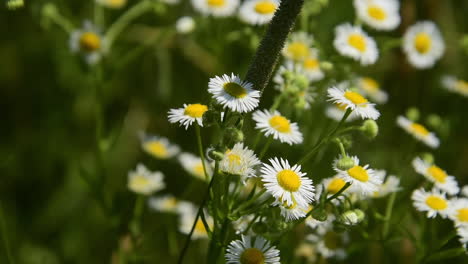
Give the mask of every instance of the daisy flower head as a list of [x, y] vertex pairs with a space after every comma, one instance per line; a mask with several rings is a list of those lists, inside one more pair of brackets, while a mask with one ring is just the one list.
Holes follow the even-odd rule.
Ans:
[[178, 19], [177, 20], [175, 26], [177, 32], [181, 34], [187, 34], [192, 32], [195, 28], [195, 22], [193, 18], [189, 16], [183, 16]]
[[176, 145], [169, 142], [167, 138], [154, 135], [148, 135], [140, 132], [140, 137], [141, 145], [144, 151], [155, 158], [160, 159], [169, 159], [175, 156], [180, 152], [180, 148]]
[[355, 156], [349, 157], [353, 160], [354, 165], [348, 169], [339, 168], [338, 163], [343, 158], [340, 154], [340, 157], [334, 161], [333, 168], [338, 174], [338, 176], [346, 182], [351, 184], [350, 191], [355, 192], [364, 196], [373, 194], [379, 187], [382, 182], [382, 179], [376, 175], [374, 170], [369, 168], [369, 165], [361, 166], [359, 164], [359, 159]]
[[[181, 153], [178, 157], [178, 159], [180, 163], [186, 172], [195, 177], [204, 181], [207, 180], [204, 173], [203, 166], [201, 158], [189, 153]], [[210, 165], [205, 161], [205, 167], [207, 171], [208, 176], [211, 176], [212, 172], [212, 169]]]
[[284, 56], [288, 59], [295, 61], [301, 61], [305, 59], [310, 56], [312, 51], [311, 46], [313, 42], [313, 37], [307, 33], [302, 31], [300, 32], [295, 32], [291, 34], [284, 47], [282, 51], [283, 56]]
[[127, 0], [96, 0], [97, 3], [108, 8], [118, 9], [123, 7], [127, 2]]
[[368, 25], [378, 30], [382, 30], [386, 31], [395, 29], [400, 23], [401, 19], [399, 13], [399, 2], [396, 0], [354, 0], [354, 6], [356, 10], [358, 18]]
[[[382, 185], [380, 185], [378, 191], [374, 192], [373, 195], [374, 198], [379, 198], [387, 196], [387, 195], [401, 190], [400, 183], [400, 179], [397, 177], [393, 175], [388, 175]], [[383, 174], [386, 174], [385, 170]], [[379, 173], [378, 170], [377, 173]]]
[[275, 140], [279, 140], [280, 142], [290, 144], [288, 145], [298, 144], [302, 143], [303, 139], [303, 135], [299, 130], [297, 123], [291, 123], [288, 119], [283, 116], [277, 111], [270, 112], [267, 110], [258, 110], [253, 113], [253, 119], [256, 123], [256, 129], [260, 129], [264, 133], [266, 137], [272, 135]]
[[439, 60], [442, 56], [445, 49], [445, 45], [441, 33], [435, 24], [430, 21], [422, 21], [410, 26], [405, 33], [403, 37], [403, 50], [406, 54], [409, 61], [413, 66], [420, 69], [424, 69], [432, 67], [438, 59]]
[[[317, 187], [315, 199], [318, 201], [325, 191], [326, 195], [327, 193], [327, 198], [331, 197], [332, 196], [338, 192], [345, 186], [346, 182], [341, 178], [337, 175], [334, 175], [336, 176], [326, 178], [322, 180], [321, 184], [317, 185]], [[334, 204], [338, 205], [343, 201], [344, 197], [340, 196], [330, 202]], [[343, 194], [345, 194], [350, 193], [350, 189], [349, 188], [345, 190], [344, 189]]]
[[169, 122], [174, 123], [178, 123], [182, 126], [185, 126], [185, 130], [186, 129], [193, 124], [192, 123], [196, 121], [199, 126], [203, 126], [203, 116], [208, 109], [206, 105], [195, 103], [197, 104], [184, 104], [182, 108], [172, 109], [168, 112], [168, 116]]
[[468, 81], [456, 78], [455, 76], [444, 76], [442, 79], [442, 83], [443, 87], [449, 91], [456, 93], [457, 93], [463, 96], [468, 97]]
[[255, 167], [260, 164], [260, 162], [253, 151], [246, 147], [245, 148], [242, 142], [241, 142], [235, 144], [232, 149], [227, 150], [224, 155], [223, 159], [219, 162], [219, 167], [222, 172], [231, 174], [235, 175], [239, 175], [243, 177], [255, 177], [256, 172]]
[[407, 132], [416, 138], [424, 143], [428, 146], [432, 148], [437, 148], [440, 144], [439, 140], [434, 133], [428, 130], [421, 124], [412, 121], [402, 116], [398, 116], [397, 119], [397, 124]]
[[263, 25], [269, 23], [273, 17], [274, 14], [280, 3], [280, 0], [246, 0], [241, 6], [239, 12], [239, 16], [242, 21], [248, 24], [255, 25]]
[[89, 21], [85, 21], [82, 29], [78, 29], [73, 31], [70, 36], [69, 43], [70, 49], [72, 53], [80, 53], [84, 56], [86, 61], [89, 65], [93, 65], [99, 62], [99, 61], [107, 50], [107, 43], [105, 39], [95, 25], [94, 25]]
[[306, 237], [306, 240], [316, 243], [317, 252], [325, 258], [333, 258], [341, 260], [345, 259], [347, 255], [345, 249], [345, 245], [349, 240], [348, 233], [338, 233], [330, 229], [328, 230], [324, 230], [323, 233], [311, 234]]
[[316, 233], [320, 234], [324, 234], [329, 230], [333, 229], [333, 224], [336, 218], [334, 214], [329, 212], [325, 221], [321, 221], [316, 219], [311, 215], [310, 216], [306, 218], [305, 222], [307, 226], [314, 230]]
[[[249, 215], [244, 215], [242, 216], [238, 219], [232, 222], [233, 228], [235, 231], [235, 232], [237, 235], [246, 232], [247, 228], [249, 228], [249, 227], [252, 221], [254, 221], [255, 217], [255, 215], [253, 214], [247, 214]], [[254, 232], [251, 230], [253, 229], [249, 229], [249, 234], [253, 234]]]
[[132, 191], [139, 194], [145, 195], [149, 195], [166, 187], [163, 181], [164, 176], [160, 171], [152, 172], [146, 168], [143, 164], [138, 164], [136, 170], [128, 172], [128, 188]]
[[176, 213], [178, 213], [178, 208], [179, 202], [177, 198], [176, 199], [173, 195], [167, 194], [169, 195], [165, 195], [157, 197], [151, 197], [148, 201], [148, 206], [152, 209], [159, 212]]
[[243, 113], [249, 112], [253, 110], [257, 107], [259, 102], [260, 92], [253, 89], [253, 85], [246, 81], [241, 80], [239, 76], [235, 75], [232, 72], [231, 76], [225, 74], [221, 76], [217, 76], [210, 79], [208, 86], [209, 86], [208, 92], [212, 94], [218, 103], [236, 112]]
[[446, 218], [450, 210], [450, 204], [446, 197], [445, 193], [444, 193], [439, 190], [435, 188], [428, 192], [421, 188], [413, 191], [411, 198], [413, 202], [414, 207], [419, 211], [423, 212], [427, 212], [427, 218], [433, 218], [439, 215], [443, 218]]
[[[340, 121], [343, 117], [346, 111], [346, 106], [347, 105], [334, 103], [335, 104], [326, 106], [325, 110], [325, 114], [327, 117], [336, 121]], [[346, 122], [350, 122], [360, 118], [353, 110], [345, 121]]]
[[457, 234], [459, 236], [459, 240], [465, 250], [467, 249], [468, 241], [468, 227], [466, 226], [460, 226], [456, 228]]
[[379, 118], [380, 114], [378, 110], [375, 108], [375, 104], [371, 103], [364, 97], [358, 92], [346, 89], [341, 85], [337, 87], [333, 86], [329, 88], [327, 92], [328, 94], [329, 100], [336, 104], [343, 106], [347, 109], [351, 109], [355, 114], [359, 116], [363, 119], [371, 119], [375, 120]]
[[306, 177], [306, 173], [301, 172], [301, 166], [299, 165], [290, 166], [289, 162], [281, 158], [280, 159], [276, 158], [269, 159], [270, 164], [264, 163], [261, 169], [261, 177], [267, 191], [274, 197], [283, 203], [288, 206], [293, 206], [296, 202], [298, 206], [307, 207], [309, 203], [313, 202], [315, 194], [314, 195], [315, 190], [312, 180]]
[[453, 220], [455, 224], [455, 226], [464, 226], [462, 227], [468, 228], [468, 199], [466, 198], [454, 198], [450, 203], [450, 208], [449, 215], [448, 213], [449, 218]]
[[318, 55], [318, 50], [314, 48], [310, 48], [310, 55], [304, 58], [299, 64], [304, 74], [309, 80], [309, 81], [314, 82], [319, 81], [323, 79], [325, 75], [320, 66], [320, 61]]
[[361, 63], [361, 65], [368, 65], [373, 64], [377, 61], [379, 53], [376, 42], [365, 32], [358, 26], [354, 26], [348, 23], [343, 24], [339, 25], [335, 28], [335, 38], [333, 43], [335, 48], [340, 54], [344, 56], [349, 57]]
[[466, 186], [463, 186], [461, 190], [461, 194], [465, 197], [468, 197], [468, 185], [464, 185]]
[[278, 250], [262, 237], [241, 236], [241, 240], [237, 240], [231, 241], [226, 250], [225, 258], [227, 264], [280, 264], [280, 251]]
[[383, 104], [387, 102], [388, 100], [388, 94], [384, 91], [381, 89], [379, 84], [375, 79], [368, 77], [362, 77], [357, 79], [357, 86], [360, 92], [364, 95], [368, 97], [373, 101], [379, 104]]
[[271, 205], [276, 206], [280, 207], [281, 216], [285, 218], [286, 221], [292, 221], [305, 217], [308, 211], [308, 207], [301, 206], [297, 204], [294, 200], [292, 205], [288, 205], [288, 204], [278, 199]]
[[436, 165], [425, 161], [417, 156], [412, 162], [413, 167], [416, 172], [420, 174], [433, 183], [435, 187], [451, 195], [456, 195], [460, 190], [457, 182], [454, 176], [449, 175], [442, 169]]
[[239, 4], [239, 0], [190, 0], [195, 10], [199, 12], [204, 15], [210, 15], [214, 17], [225, 17], [233, 15], [237, 8]]
[[[191, 210], [187, 212], [180, 215], [180, 220], [179, 229], [181, 233], [188, 235], [190, 232], [194, 222], [197, 215], [197, 210]], [[200, 239], [208, 239], [208, 233], [201, 217], [198, 217], [191, 239], [193, 240]], [[205, 218], [209, 228], [212, 230], [214, 225], [213, 218], [205, 212]]]

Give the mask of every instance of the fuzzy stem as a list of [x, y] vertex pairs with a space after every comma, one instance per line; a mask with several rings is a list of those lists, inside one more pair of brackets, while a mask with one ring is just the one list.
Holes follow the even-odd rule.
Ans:
[[289, 0], [285, 1], [281, 1], [280, 5], [273, 18], [269, 26], [265, 35], [260, 43], [259, 47], [247, 72], [246, 79], [248, 82], [252, 83], [255, 88], [263, 92], [270, 79], [276, 63], [289, 33], [291, 31], [303, 5], [304, 0]]
[[3, 207], [0, 203], [0, 230], [2, 234], [2, 238], [4, 242], [5, 246], [5, 250], [7, 257], [8, 263], [10, 264], [14, 264], [15, 262], [11, 252], [10, 241], [9, 241], [7, 228]]

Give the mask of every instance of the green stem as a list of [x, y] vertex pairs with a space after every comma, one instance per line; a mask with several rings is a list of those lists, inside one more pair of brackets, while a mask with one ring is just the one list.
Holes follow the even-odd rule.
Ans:
[[141, 223], [141, 219], [143, 214], [145, 202], [145, 197], [142, 195], [138, 195], [134, 206], [133, 216], [132, 220], [130, 224], [130, 230], [135, 238], [139, 236], [141, 233], [141, 229], [140, 225]]
[[9, 242], [7, 227], [4, 213], [3, 206], [0, 202], [0, 230], [2, 234], [2, 238], [5, 246], [6, 256], [7, 254], [7, 259], [9, 264], [14, 264], [15, 262], [11, 252], [10, 241]]
[[96, 24], [99, 28], [103, 28], [105, 27], [104, 16], [104, 11], [102, 5], [98, 3], [95, 0], [94, 11], [94, 20], [95, 26]]
[[260, 151], [259, 160], [261, 160], [263, 158], [267, 151], [273, 139], [271, 135], [267, 140], [267, 141], [264, 146], [261, 152]]
[[311, 210], [307, 213], [305, 217], [300, 219], [299, 222], [299, 223], [303, 221], [309, 217], [312, 213], [314, 211], [318, 208], [322, 208], [321, 207], [335, 199], [343, 193], [347, 188], [351, 186], [351, 185], [352, 184], [347, 182], [338, 192], [326, 199], [324, 203], [320, 204], [317, 206], [316, 206]]
[[287, 1], [281, 1], [280, 5], [273, 18], [269, 26], [265, 35], [261, 41], [258, 49], [249, 68], [245, 79], [252, 84], [255, 89], [260, 90], [262, 94], [271, 77], [272, 73], [288, 35], [294, 25], [296, 19], [300, 12], [304, 2], [304, 0], [289, 0]]
[[44, 12], [44, 15], [51, 19], [52, 21], [64, 30], [67, 34], [71, 34], [74, 29], [74, 25], [66, 18], [60, 14], [55, 6], [55, 5], [50, 4], [50, 5], [44, 7], [47, 11]]
[[201, 133], [200, 127], [196, 121], [195, 124], [195, 128], [197, 140], [197, 142], [199, 153], [202, 163], [203, 170], [205, 177], [205, 178], [208, 182], [209, 179], [209, 176], [207, 172], [206, 167], [204, 153], [202, 142]]
[[391, 195], [387, 204], [385, 216], [385, 220], [383, 228], [383, 238], [386, 238], [388, 234], [389, 230], [391, 215], [392, 215], [393, 207], [396, 197], [396, 192], [393, 192]]
[[[183, 248], [180, 255], [179, 254], [178, 264], [182, 264], [186, 253], [190, 244], [193, 233], [197, 222], [205, 205], [209, 198], [210, 191], [213, 185], [214, 180], [217, 173], [217, 172], [216, 168], [213, 176], [210, 181], [209, 185], [206, 191], [195, 218], [193, 223], [192, 226], [190, 233], [189, 233]], [[219, 162], [215, 162], [215, 167], [217, 167]]]
[[266, 192], [266, 189], [263, 189], [249, 200], [243, 204], [240, 205], [234, 212], [234, 214], [241, 211], [249, 206], [253, 203]]
[[108, 44], [108, 48], [110, 49], [113, 43], [117, 37], [130, 22], [140, 16], [144, 13], [148, 11], [153, 7], [153, 2], [145, 0], [136, 4], [131, 8], [126, 11], [121, 17], [110, 26], [105, 36]]
[[282, 93], [276, 97], [272, 106], [270, 109], [270, 112], [272, 112], [276, 110], [278, 108], [282, 101], [285, 95], [283, 94], [285, 93]]

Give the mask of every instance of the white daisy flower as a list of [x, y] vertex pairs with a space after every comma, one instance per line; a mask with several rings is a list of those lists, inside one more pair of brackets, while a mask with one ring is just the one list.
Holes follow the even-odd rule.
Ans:
[[[201, 158], [189, 153], [181, 153], [178, 157], [178, 159], [183, 168], [191, 175], [195, 177], [204, 181], [207, 180], [204, 175], [203, 166]], [[205, 161], [206, 168], [208, 176], [211, 176], [212, 172], [212, 170], [211, 165], [210, 165]]]
[[317, 255], [315, 246], [310, 243], [306, 242], [301, 242], [295, 251], [295, 256], [306, 261], [305, 263], [316, 263], [317, 259]]
[[[380, 185], [378, 191], [374, 192], [373, 195], [374, 198], [379, 198], [387, 196], [387, 195], [401, 190], [400, 183], [400, 179], [397, 177], [392, 175], [388, 175], [385, 181], [384, 181], [382, 185]], [[384, 170], [383, 172], [384, 176], [386, 173]], [[379, 173], [379, 171], [376, 172]]]
[[[197, 214], [197, 210], [194, 209], [180, 215], [179, 231], [184, 234], [188, 235], [190, 232]], [[208, 233], [202, 220], [200, 215], [197, 220], [191, 239], [193, 240], [200, 239], [208, 239]], [[205, 212], [205, 218], [208, 226], [210, 230], [213, 230], [214, 223], [212, 217]]]
[[[233, 228], [236, 232], [234, 232], [238, 235], [246, 232], [247, 229], [252, 222], [255, 218], [255, 216], [254, 214], [250, 214], [248, 215], [244, 215], [235, 221], [232, 222]], [[248, 233], [253, 233], [251, 228]]]
[[285, 45], [282, 51], [283, 56], [291, 60], [296, 61], [301, 61], [305, 59], [310, 56], [312, 51], [311, 46], [313, 42], [313, 37], [305, 32], [293, 32], [290, 36]]
[[342, 170], [337, 167], [338, 163], [342, 158], [341, 154], [340, 157], [334, 161], [333, 168], [338, 174], [338, 177], [342, 178], [346, 182], [351, 183], [350, 191], [356, 192], [362, 195], [370, 195], [379, 189], [380, 184], [382, 184], [382, 179], [376, 176], [374, 170], [369, 168], [369, 165], [361, 166], [359, 164], [359, 159], [355, 156], [350, 157], [354, 162], [354, 166], [346, 170]]
[[438, 147], [440, 143], [438, 138], [436, 137], [434, 133], [429, 131], [422, 125], [418, 123], [410, 121], [410, 120], [402, 116], [398, 116], [397, 119], [397, 124], [407, 132], [412, 135], [417, 139], [421, 141], [431, 148], [436, 148]]
[[107, 51], [107, 42], [101, 34], [99, 30], [89, 21], [85, 21], [82, 29], [75, 30], [71, 33], [69, 42], [70, 50], [74, 53], [79, 53], [83, 54], [87, 63], [91, 65], [96, 64]]
[[379, 53], [376, 43], [373, 38], [369, 37], [359, 26], [353, 26], [349, 23], [345, 23], [340, 25], [335, 28], [335, 38], [333, 43], [335, 48], [340, 54], [344, 56], [349, 57], [361, 63], [361, 65], [368, 65], [373, 64], [377, 61]]
[[323, 79], [325, 75], [320, 66], [320, 61], [318, 57], [318, 50], [312, 48], [311, 47], [310, 52], [311, 55], [306, 57], [300, 62], [300, 66], [301, 66], [303, 72], [311, 82], [319, 81]]
[[187, 34], [192, 32], [195, 28], [195, 22], [192, 17], [188, 16], [182, 16], [177, 20], [175, 25], [176, 29], [177, 32], [181, 34]]
[[249, 112], [253, 110], [257, 107], [259, 102], [260, 92], [253, 89], [253, 85], [251, 83], [241, 80], [239, 76], [235, 75], [232, 72], [231, 76], [225, 74], [220, 77], [211, 78], [208, 85], [209, 87], [208, 91], [213, 95], [217, 102], [233, 111], [243, 113]]
[[122, 8], [127, 2], [127, 0], [96, 0], [97, 3], [106, 7], [115, 9]]
[[235, 175], [239, 175], [243, 177], [255, 177], [256, 172], [255, 167], [260, 164], [260, 162], [253, 151], [244, 146], [243, 143], [236, 143], [232, 149], [227, 150], [219, 164], [219, 169], [224, 172]]
[[354, 6], [356, 10], [358, 18], [368, 25], [378, 30], [392, 30], [396, 28], [400, 23], [401, 19], [399, 13], [399, 2], [396, 0], [354, 0]]
[[463, 226], [468, 229], [468, 199], [466, 198], [454, 198], [450, 203], [450, 210], [448, 215], [450, 219], [451, 219], [455, 222], [455, 226]]
[[439, 167], [434, 164], [431, 164], [425, 161], [418, 157], [416, 157], [412, 162], [413, 167], [415, 171], [423, 176], [433, 183], [435, 187], [451, 195], [456, 195], [460, 190], [457, 182], [454, 176], [450, 176], [443, 170]]
[[280, 207], [281, 216], [283, 216], [284, 217], [286, 221], [292, 221], [305, 217], [308, 211], [308, 207], [304, 207], [300, 205], [297, 204], [294, 200], [292, 205], [287, 205], [289, 204], [285, 203], [278, 199], [276, 199], [276, 201], [271, 205]]
[[280, 159], [276, 158], [269, 159], [271, 165], [264, 163], [261, 169], [261, 177], [265, 187], [272, 196], [280, 200], [287, 205], [291, 206], [296, 202], [299, 206], [306, 207], [314, 200], [314, 193], [315, 189], [312, 184], [312, 180], [306, 177], [306, 173], [301, 173], [301, 165], [295, 165], [291, 167], [288, 161], [281, 158]]
[[233, 15], [237, 8], [239, 4], [239, 0], [190, 0], [195, 10], [205, 15], [211, 15], [215, 17], [225, 17]]
[[[346, 111], [346, 105], [342, 104], [334, 104], [330, 106], [326, 106], [325, 110], [325, 114], [327, 117], [336, 121], [340, 121], [343, 117]], [[350, 122], [360, 118], [354, 111], [353, 111], [344, 122]]]
[[435, 188], [431, 191], [427, 192], [422, 188], [413, 191], [411, 198], [412, 198], [414, 207], [419, 211], [423, 212], [427, 212], [427, 218], [434, 218], [438, 213], [442, 218], [446, 218], [450, 210], [450, 206], [449, 202], [446, 198], [445, 193], [442, 192]]
[[357, 79], [357, 85], [360, 91], [363, 95], [368, 97], [373, 101], [379, 104], [383, 104], [387, 102], [388, 100], [388, 95], [386, 92], [381, 89], [379, 83], [375, 80], [371, 78], [367, 77], [362, 77]]
[[327, 230], [323, 233], [311, 234], [306, 237], [306, 240], [316, 243], [317, 252], [325, 258], [335, 258], [341, 260], [345, 259], [347, 255], [345, 249], [344, 249], [346, 244], [349, 240], [348, 233], [337, 233], [332, 230]]
[[467, 249], [468, 239], [468, 227], [466, 226], [460, 226], [456, 228], [457, 233], [459, 237], [459, 240], [465, 250]]
[[435, 24], [430, 21], [423, 21], [415, 24], [408, 28], [403, 37], [403, 50], [406, 54], [410, 63], [415, 67], [421, 69], [431, 68], [435, 63], [435, 62], [441, 58], [445, 50], [445, 45], [441, 33]]
[[169, 142], [167, 138], [154, 135], [148, 135], [140, 132], [140, 139], [143, 150], [152, 156], [158, 159], [169, 159], [175, 156], [180, 152], [180, 148], [176, 145]]
[[463, 96], [468, 97], [468, 81], [463, 80], [457, 78], [453, 76], [444, 76], [442, 79], [442, 84], [444, 88], [452, 92], [457, 93]]
[[280, 3], [280, 0], [246, 0], [241, 6], [239, 10], [239, 16], [240, 20], [246, 23], [253, 25], [261, 25], [269, 23], [273, 17], [274, 14]]
[[343, 89], [343, 87], [333, 87], [333, 86], [328, 89], [328, 93], [329, 101], [342, 105], [346, 106], [346, 109], [350, 109], [363, 119], [371, 119], [375, 120], [379, 118], [380, 114], [378, 110], [376, 110], [375, 106], [374, 108], [375, 104], [371, 103], [359, 93], [348, 89]]
[[164, 176], [160, 171], [153, 172], [149, 171], [143, 164], [138, 164], [136, 170], [128, 172], [128, 188], [132, 191], [139, 194], [145, 195], [149, 195], [166, 187], [163, 181]]
[[270, 243], [262, 237], [241, 236], [241, 240], [237, 240], [231, 241], [226, 250], [225, 258], [226, 258], [226, 264], [280, 264], [280, 251], [274, 246], [270, 245]]
[[176, 198], [172, 195], [169, 194], [167, 195], [156, 197], [151, 197], [148, 201], [148, 206], [152, 209], [159, 212], [174, 213], [178, 213], [179, 203], [178, 199]]
[[[322, 181], [318, 186], [317, 184], [315, 200], [319, 200], [325, 190], [327, 197], [328, 198], [332, 196], [342, 189], [346, 183], [342, 178], [337, 175], [334, 175], [336, 176], [326, 178], [322, 180]], [[344, 199], [344, 197], [340, 196], [330, 202], [334, 203], [332, 204], [339, 205]], [[343, 194], [350, 194], [350, 188], [346, 188], [348, 189], [344, 190]]]
[[256, 120], [256, 129], [260, 129], [264, 133], [266, 137], [272, 135], [275, 140], [279, 140], [280, 142], [290, 144], [288, 145], [298, 144], [302, 143], [303, 139], [303, 135], [299, 130], [297, 123], [292, 123], [278, 112], [276, 110], [272, 113], [267, 110], [258, 110], [254, 112], [252, 117], [255, 122]]
[[311, 215], [310, 216], [306, 218], [305, 222], [307, 226], [308, 226], [312, 229], [317, 233], [319, 234], [323, 234], [327, 232], [327, 230], [331, 230], [333, 226], [333, 222], [334, 222], [336, 218], [334, 214], [330, 213], [328, 213], [327, 218], [325, 221], [321, 221], [316, 219]]
[[466, 197], [468, 197], [468, 185], [466, 185], [462, 187], [461, 194]]
[[174, 123], [178, 123], [182, 126], [185, 126], [186, 130], [192, 123], [196, 121], [198, 125], [203, 126], [203, 116], [206, 111], [208, 111], [208, 106], [201, 104], [183, 104], [184, 108], [172, 109], [168, 112], [168, 116], [169, 122]]

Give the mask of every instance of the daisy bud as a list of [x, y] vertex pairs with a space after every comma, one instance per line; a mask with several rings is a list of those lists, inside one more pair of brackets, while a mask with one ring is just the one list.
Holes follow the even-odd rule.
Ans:
[[217, 151], [215, 149], [211, 149], [206, 153], [209, 155], [207, 155], [209, 159], [214, 160], [221, 161], [224, 157], [224, 153]]
[[442, 120], [441, 117], [435, 114], [430, 114], [427, 118], [426, 120], [427, 124], [428, 124], [435, 129], [439, 128], [442, 124]]
[[364, 219], [365, 215], [363, 211], [359, 209], [354, 209], [356, 210], [349, 210], [342, 214], [340, 219], [343, 224], [348, 225], [355, 225], [359, 223]]
[[334, 65], [330, 62], [329, 61], [325, 61], [320, 63], [320, 68], [324, 70], [325, 71], [332, 71], [334, 69]]
[[203, 122], [203, 126], [207, 127], [211, 126], [216, 123], [218, 119], [218, 115], [219, 113], [215, 111], [209, 110], [205, 112], [202, 117], [203, 119], [202, 124]]
[[24, 1], [22, 0], [8, 0], [7, 3], [7, 8], [11, 10], [12, 10], [24, 7]]
[[407, 110], [406, 115], [411, 121], [416, 121], [420, 118], [420, 114], [419, 110], [415, 107], [412, 107]]
[[322, 208], [318, 208], [318, 209], [313, 211], [311, 214], [312, 217], [317, 220], [322, 222], [327, 220], [328, 216], [328, 213]]
[[242, 131], [238, 129], [234, 128], [230, 128], [226, 130], [224, 137], [227, 142], [232, 141], [235, 143], [239, 142], [243, 142], [244, 138], [244, 135]]
[[346, 171], [351, 168], [355, 166], [354, 160], [350, 157], [347, 156], [340, 159], [337, 164], [337, 168], [341, 170]]
[[462, 50], [463, 48], [468, 55], [468, 34], [466, 35], [464, 35], [460, 40], [460, 44], [462, 48]]
[[366, 136], [370, 139], [371, 139], [375, 138], [378, 134], [379, 128], [377, 124], [374, 120], [365, 120], [363, 124], [360, 129], [363, 133]]
[[432, 154], [427, 152], [423, 153], [422, 153], [420, 157], [426, 162], [430, 164], [433, 164], [434, 162], [434, 158]]
[[178, 19], [176, 23], [176, 29], [178, 33], [182, 34], [186, 34], [190, 33], [194, 30], [195, 26], [195, 22], [194, 22], [193, 18], [192, 18], [188, 16], [183, 16]]

